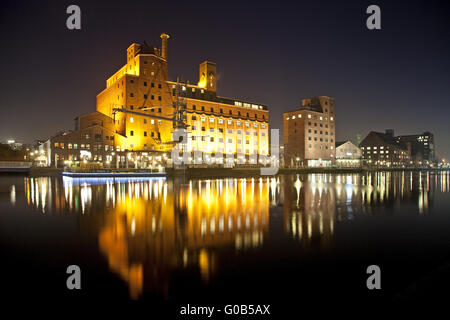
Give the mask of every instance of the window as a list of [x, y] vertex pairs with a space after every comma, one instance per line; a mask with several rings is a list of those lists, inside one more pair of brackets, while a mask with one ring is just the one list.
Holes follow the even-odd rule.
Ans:
[[232, 120], [229, 120], [227, 121], [228, 125], [232, 125]]
[[223, 124], [223, 119], [220, 119], [218, 120], [219, 124]]
[[237, 125], [240, 126], [241, 125], [241, 121], [237, 121]]
[[134, 97], [134, 93], [130, 93], [130, 97]]
[[214, 108], [212, 106], [210, 109], [210, 112], [214, 112]]
[[228, 133], [232, 134], [230, 133], [232, 133], [232, 129], [228, 129]]
[[134, 118], [132, 117], [130, 117], [130, 123], [134, 123]]
[[212, 123], [214, 123], [214, 118], [210, 117], [212, 118], [209, 118], [209, 122]]
[[205, 117], [201, 117], [201, 122], [205, 122]]
[[154, 100], [154, 95], [151, 95], [151, 100]]
[[130, 131], [130, 136], [134, 136], [134, 131]]
[[158, 88], [161, 89], [162, 87], [162, 85], [160, 84], [158, 84]]
[[162, 100], [161, 96], [158, 96], [158, 100], [161, 101]]
[[147, 119], [144, 118], [144, 124], [147, 124]]
[[232, 143], [232, 139], [228, 139], [228, 143]]
[[143, 86], [147, 86], [147, 82], [145, 80], [143, 84], [145, 85]]
[[310, 120], [312, 116], [310, 115], [312, 114], [308, 114], [308, 117]]
[[210, 128], [210, 132], [214, 132], [214, 128]]
[[144, 136], [146, 137], [147, 136], [147, 132], [145, 130], [144, 132]]

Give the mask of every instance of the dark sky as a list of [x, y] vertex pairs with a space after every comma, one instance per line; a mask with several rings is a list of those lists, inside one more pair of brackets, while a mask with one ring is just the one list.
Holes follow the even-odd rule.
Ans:
[[[146, 42], [159, 47], [161, 31], [169, 34], [169, 76], [174, 81], [178, 75], [195, 83], [198, 79], [198, 64], [207, 59], [218, 63], [218, 93], [223, 96], [258, 102], [269, 106], [271, 128], [282, 128], [282, 113], [294, 109], [303, 98], [319, 95], [327, 95], [336, 98], [337, 140], [356, 139], [356, 134], [361, 133], [363, 138], [370, 130], [383, 131], [387, 128], [394, 128], [396, 134], [413, 134], [429, 130], [435, 134], [438, 156], [450, 158], [450, 89], [450, 4], [446, 1], [269, 1], [185, 1], [178, 3], [173, 1], [70, 1], [2, 1], [0, 18], [1, 50], [0, 106], [1, 110], [0, 140], [13, 139], [26, 142], [48, 137], [59, 130], [73, 128], [73, 120], [77, 115], [95, 110], [96, 96], [105, 86], [105, 80], [126, 62], [125, 50], [133, 42]], [[82, 31], [69, 31], [66, 27], [66, 7], [71, 4], [80, 5], [82, 13]], [[366, 7], [374, 3], [381, 7], [382, 30], [371, 31], [366, 28]]]

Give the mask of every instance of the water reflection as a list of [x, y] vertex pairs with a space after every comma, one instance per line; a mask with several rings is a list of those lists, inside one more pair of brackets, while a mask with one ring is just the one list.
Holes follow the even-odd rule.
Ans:
[[[372, 215], [391, 214], [400, 206], [411, 206], [413, 214], [425, 214], [429, 212], [436, 192], [449, 192], [449, 172], [436, 173], [424, 172], [381, 172], [379, 173], [336, 175], [328, 174], [290, 175], [267, 178], [199, 180], [183, 181], [154, 178], [131, 179], [123, 178], [94, 179], [58, 178], [24, 178], [24, 198], [27, 204], [42, 213], [75, 214], [79, 219], [81, 228], [95, 234], [98, 240], [99, 251], [106, 259], [110, 270], [128, 284], [130, 298], [140, 298], [144, 292], [153, 292], [168, 297], [171, 277], [174, 273], [184, 270], [197, 273], [206, 285], [220, 270], [220, 261], [231, 252], [238, 254], [253, 250], [263, 250], [269, 235], [269, 224], [274, 219], [268, 212], [279, 205], [283, 207], [283, 229], [288, 238], [295, 241], [301, 248], [309, 250], [325, 250], [333, 246], [333, 236], [339, 224], [356, 219], [360, 215]], [[20, 200], [15, 185], [10, 190], [10, 202], [13, 206]]]

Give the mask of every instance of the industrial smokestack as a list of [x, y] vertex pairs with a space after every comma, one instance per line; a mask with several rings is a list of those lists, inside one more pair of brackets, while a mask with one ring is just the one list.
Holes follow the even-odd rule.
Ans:
[[162, 46], [161, 50], [162, 58], [164, 58], [167, 62], [168, 54], [168, 39], [171, 37], [168, 34], [164, 33], [162, 33], [160, 37], [161, 37], [162, 41]]

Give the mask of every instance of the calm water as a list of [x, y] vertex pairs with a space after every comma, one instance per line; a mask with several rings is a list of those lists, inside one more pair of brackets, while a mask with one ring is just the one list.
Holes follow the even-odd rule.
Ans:
[[[270, 303], [276, 308], [294, 308], [291, 302], [334, 301], [390, 301], [398, 299], [424, 299], [448, 282], [450, 259], [450, 213], [449, 172], [395, 172], [363, 174], [318, 174], [278, 176], [273, 178], [199, 180], [178, 181], [162, 179], [85, 179], [49, 177], [0, 176], [0, 243], [3, 274], [9, 275], [2, 284], [2, 290], [40, 298], [78, 296], [96, 299], [103, 298], [145, 299], [151, 303]], [[65, 290], [66, 267], [71, 264], [80, 265], [82, 272], [82, 290], [77, 292]], [[366, 267], [372, 264], [380, 265], [382, 273], [382, 290], [375, 292], [366, 290]]]

